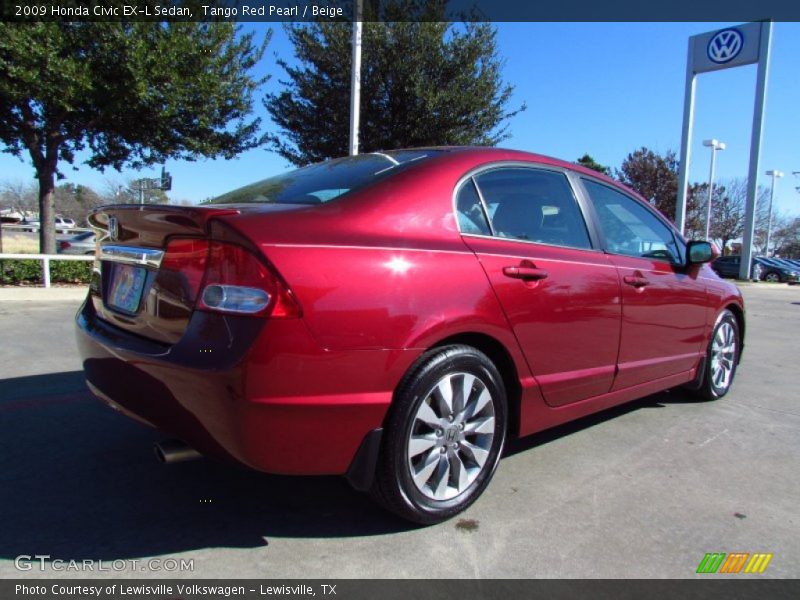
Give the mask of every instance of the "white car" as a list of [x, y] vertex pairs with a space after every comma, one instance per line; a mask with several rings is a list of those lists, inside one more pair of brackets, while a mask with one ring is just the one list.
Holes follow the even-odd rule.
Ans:
[[71, 218], [60, 216], [55, 216], [55, 229], [71, 229], [76, 227], [75, 221]]

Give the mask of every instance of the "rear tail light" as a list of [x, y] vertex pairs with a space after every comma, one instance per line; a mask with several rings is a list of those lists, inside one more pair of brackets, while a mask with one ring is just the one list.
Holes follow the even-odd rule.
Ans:
[[212, 284], [205, 287], [202, 298], [203, 304], [210, 309], [241, 313], [257, 313], [263, 310], [269, 305], [270, 295], [264, 290], [257, 288], [228, 285]]
[[71, 244], [67, 241], [61, 241], [59, 244], [59, 248], [62, 252], [63, 251], [71, 247]]
[[185, 293], [187, 303], [193, 306], [197, 299], [205, 273], [208, 256], [209, 244], [208, 240], [194, 239], [174, 239], [168, 244], [160, 266], [160, 277], [178, 277], [181, 281], [181, 286]]
[[302, 315], [299, 305], [289, 290], [274, 271], [253, 252], [238, 244], [225, 241], [190, 238], [173, 238], [168, 244], [160, 265], [158, 277], [164, 287], [182, 290], [181, 294], [186, 304], [201, 310], [235, 314], [268, 315], [274, 317], [298, 317]]
[[208, 257], [202, 294], [198, 305], [200, 309], [218, 312], [242, 314], [267, 315], [274, 317], [299, 317], [301, 313], [299, 305], [285, 285], [271, 269], [248, 250], [239, 245], [212, 240], [209, 245]]

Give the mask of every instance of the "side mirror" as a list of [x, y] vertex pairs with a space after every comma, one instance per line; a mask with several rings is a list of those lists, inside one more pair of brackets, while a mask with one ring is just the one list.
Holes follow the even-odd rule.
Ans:
[[687, 265], [700, 264], [711, 262], [719, 256], [719, 252], [714, 244], [706, 241], [690, 241], [687, 247]]

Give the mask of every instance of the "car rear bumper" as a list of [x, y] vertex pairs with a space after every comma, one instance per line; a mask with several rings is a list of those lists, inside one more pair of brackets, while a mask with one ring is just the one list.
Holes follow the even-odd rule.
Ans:
[[235, 461], [265, 472], [289, 474], [342, 474], [347, 471], [363, 439], [372, 430], [381, 427], [397, 381], [419, 355], [419, 350], [371, 350], [347, 352], [327, 352], [314, 341], [301, 319], [258, 319], [217, 315], [196, 311], [180, 341], [172, 346], [158, 344], [123, 331], [99, 319], [89, 301], [82, 306], [76, 317], [78, 347], [90, 389], [109, 405], [186, 442], [203, 454]]

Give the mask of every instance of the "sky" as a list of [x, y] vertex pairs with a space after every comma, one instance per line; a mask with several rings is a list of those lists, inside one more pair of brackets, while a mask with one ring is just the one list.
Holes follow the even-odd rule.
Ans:
[[[510, 109], [525, 103], [528, 109], [507, 122], [510, 136], [501, 146], [549, 155], [573, 161], [587, 152], [600, 163], [616, 169], [629, 153], [644, 145], [659, 152], [679, 151], [683, 109], [687, 37], [738, 23], [497, 23], [498, 52], [505, 61], [503, 79], [514, 86]], [[716, 182], [747, 176], [755, 92], [756, 64], [698, 75], [690, 181], [706, 182], [709, 174], [710, 149], [701, 146], [704, 139], [715, 138], [726, 143], [728, 149], [717, 154]], [[764, 172], [774, 168], [787, 174], [776, 186], [775, 205], [777, 213], [800, 215], [800, 175], [793, 176], [792, 171], [800, 171], [800, 71], [800, 23], [774, 23], [759, 184], [771, 184]], [[261, 148], [244, 153], [235, 160], [167, 161], [167, 169], [173, 176], [172, 200], [196, 202], [290, 169], [289, 163], [272, 151]], [[271, 28], [274, 36], [256, 73], [272, 75], [261, 92], [278, 92], [285, 75], [274, 58], [293, 59], [292, 48], [280, 24], [258, 23], [247, 26], [262, 34]], [[59, 165], [68, 182], [105, 190], [111, 182], [122, 183], [129, 178], [158, 176], [159, 169], [96, 172], [78, 164], [85, 156], [78, 155], [76, 171], [66, 164]], [[34, 181], [31, 162], [0, 153], [0, 181]], [[259, 100], [254, 105], [265, 131], [277, 131]], [[343, 106], [348, 107], [349, 98], [342, 98]]]

